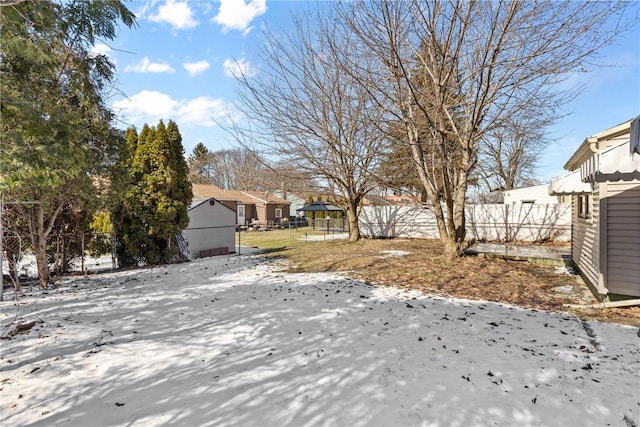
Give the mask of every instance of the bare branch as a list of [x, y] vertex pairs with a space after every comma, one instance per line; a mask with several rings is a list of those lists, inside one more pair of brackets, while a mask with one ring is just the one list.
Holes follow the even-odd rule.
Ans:
[[378, 131], [378, 124], [384, 111], [379, 108], [364, 87], [356, 81], [347, 66], [356, 60], [358, 41], [329, 11], [309, 11], [304, 18], [294, 16], [294, 32], [284, 37], [268, 34], [262, 60], [266, 65], [258, 77], [239, 76], [242, 89], [239, 95], [243, 112], [258, 128], [258, 144], [308, 175], [317, 174], [338, 191], [347, 212], [352, 240], [359, 239], [358, 215], [362, 199], [375, 185], [375, 174], [385, 136]]
[[389, 1], [342, 3], [340, 18], [360, 40], [364, 55], [377, 57], [377, 67], [350, 67], [369, 74], [369, 78], [359, 80], [376, 99], [375, 104], [386, 108], [385, 117], [404, 126], [404, 142], [410, 150], [421, 182], [434, 208], [441, 237], [447, 254], [461, 253], [464, 241], [464, 211], [467, 189], [477, 167], [489, 180], [487, 160], [500, 172], [492, 177], [502, 179], [507, 187], [525, 179], [530, 172], [523, 165], [533, 165], [538, 149], [544, 146], [545, 139], [531, 145], [533, 133], [526, 133], [527, 125], [548, 125], [561, 114], [561, 107], [575, 97], [580, 88], [566, 84], [572, 73], [588, 67], [600, 48], [612, 42], [625, 30], [638, 22], [638, 17], [625, 16], [625, 2], [576, 2], [568, 0], [510, 1], [477, 2], [465, 0], [439, 0], [401, 2]]

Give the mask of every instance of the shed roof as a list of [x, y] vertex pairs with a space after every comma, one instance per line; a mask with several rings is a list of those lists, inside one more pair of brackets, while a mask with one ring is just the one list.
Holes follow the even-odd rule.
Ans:
[[225, 205], [214, 198], [200, 198], [196, 199], [193, 199], [190, 205], [186, 211], [190, 211], [205, 203], [212, 201], [215, 203], [219, 203], [219, 205], [234, 212], [231, 208]]

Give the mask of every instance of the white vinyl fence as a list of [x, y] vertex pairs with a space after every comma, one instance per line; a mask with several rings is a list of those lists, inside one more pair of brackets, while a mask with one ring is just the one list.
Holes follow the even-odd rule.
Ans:
[[[571, 237], [571, 204], [472, 204], [466, 206], [465, 212], [466, 220], [466, 239], [497, 241], [569, 241]], [[413, 238], [439, 238], [435, 216], [428, 206], [369, 206], [363, 208], [359, 221], [361, 232], [364, 236], [376, 238], [406, 237]]]

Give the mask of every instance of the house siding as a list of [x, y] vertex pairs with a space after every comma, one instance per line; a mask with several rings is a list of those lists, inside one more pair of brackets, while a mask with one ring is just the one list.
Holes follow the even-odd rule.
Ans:
[[[288, 207], [287, 205], [273, 204], [272, 205], [268, 205], [266, 208], [266, 215], [267, 221], [271, 221], [276, 222], [284, 217], [286, 217], [288, 212]], [[276, 215], [276, 209], [281, 209], [282, 211], [282, 217], [277, 219]]]
[[278, 205], [284, 209], [288, 208], [289, 202], [278, 197], [256, 192], [248, 191], [224, 190], [213, 185], [199, 184], [193, 184], [193, 190], [194, 198], [199, 199], [212, 197], [231, 209], [236, 212], [236, 224], [237, 222], [237, 205], [245, 205], [245, 226], [255, 221], [265, 224], [272, 218], [267, 218], [267, 212], [264, 205]]
[[607, 287], [610, 293], [640, 296], [640, 180], [624, 182], [607, 182], [607, 208], [606, 225], [607, 229], [606, 280]]
[[599, 226], [598, 221], [600, 212], [599, 205], [599, 190], [597, 184], [591, 194], [591, 218], [580, 218], [578, 214], [578, 195], [573, 195], [572, 212], [573, 227], [572, 238], [572, 254], [573, 260], [585, 280], [600, 294], [605, 294], [606, 290], [601, 280], [599, 280], [600, 271], [599, 254]]

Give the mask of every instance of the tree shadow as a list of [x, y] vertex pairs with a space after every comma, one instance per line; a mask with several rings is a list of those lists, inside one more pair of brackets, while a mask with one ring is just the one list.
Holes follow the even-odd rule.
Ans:
[[[582, 323], [574, 317], [525, 310], [488, 303], [445, 300], [394, 289], [370, 286], [332, 274], [287, 274], [278, 272], [261, 258], [230, 257], [225, 260], [211, 259], [147, 270], [128, 275], [114, 273], [71, 282], [58, 294], [28, 301], [26, 318], [42, 317], [45, 322], [40, 339], [34, 332], [3, 343], [6, 357], [16, 361], [2, 364], [3, 375], [12, 379], [0, 391], [4, 423], [16, 425], [210, 425], [221, 426], [344, 425], [567, 425], [577, 413], [589, 413], [594, 425], [622, 413], [637, 417], [632, 370], [640, 368], [637, 354], [626, 354], [617, 346], [595, 348]], [[614, 353], [623, 369], [606, 369]], [[601, 391], [616, 386], [620, 392], [610, 396]]]

